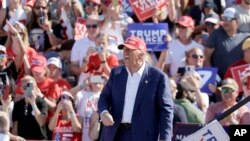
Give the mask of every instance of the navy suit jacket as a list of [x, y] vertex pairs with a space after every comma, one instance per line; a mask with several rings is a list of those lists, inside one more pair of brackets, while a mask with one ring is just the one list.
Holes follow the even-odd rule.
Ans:
[[[166, 141], [171, 141], [172, 133], [173, 109], [173, 101], [171, 96], [170, 89], [169, 80], [166, 74], [159, 70], [147, 64], [146, 65], [142, 77], [140, 81], [135, 101], [131, 122], [132, 130], [132, 141], [158, 141], [158, 139]], [[125, 66], [120, 66], [113, 69], [112, 70], [108, 81], [100, 96], [98, 104], [98, 112], [100, 113], [107, 109], [111, 115], [115, 122], [113, 126], [104, 126], [101, 137], [101, 141], [113, 141], [115, 135], [123, 116], [123, 112], [125, 96], [126, 86], [128, 75], [128, 73]]]

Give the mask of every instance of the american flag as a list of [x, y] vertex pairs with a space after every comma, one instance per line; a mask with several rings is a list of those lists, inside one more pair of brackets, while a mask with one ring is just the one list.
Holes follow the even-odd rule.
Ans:
[[55, 141], [60, 141], [60, 133], [56, 133], [54, 140]]

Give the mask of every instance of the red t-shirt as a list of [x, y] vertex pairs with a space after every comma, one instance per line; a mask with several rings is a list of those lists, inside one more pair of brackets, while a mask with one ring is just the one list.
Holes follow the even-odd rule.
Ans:
[[[101, 61], [97, 53], [96, 53], [92, 55], [90, 55], [89, 59], [89, 63], [87, 65], [87, 71], [85, 72], [90, 72], [90, 73], [94, 72], [99, 69], [100, 65], [101, 65]], [[115, 67], [119, 65], [118, 60], [116, 56], [112, 54], [110, 54], [107, 59], [108, 66], [111, 68]], [[104, 71], [105, 70], [101, 71], [104, 72]]]
[[224, 76], [224, 79], [229, 78], [233, 78], [231, 71], [231, 68], [238, 66], [247, 64], [247, 62], [246, 62], [242, 59], [239, 60], [232, 64], [228, 67], [226, 72]]
[[72, 88], [71, 84], [66, 80], [64, 79], [60, 79], [56, 82], [57, 84], [61, 90], [68, 90]]
[[63, 141], [61, 140], [76, 141], [80, 141], [82, 136], [82, 132], [73, 132], [72, 125], [70, 119], [69, 121], [65, 121], [64, 119], [64, 122], [61, 118], [61, 114], [58, 118], [56, 126], [54, 130], [53, 129], [52, 140], [58, 140]]
[[[44, 95], [47, 98], [51, 98], [57, 100], [59, 98], [61, 90], [60, 89], [57, 84], [53, 79], [46, 77], [44, 81], [42, 82], [37, 83], [37, 85], [40, 90]], [[21, 90], [21, 82], [19, 82], [17, 86], [16, 93], [17, 94], [21, 94], [21, 95], [23, 94]]]

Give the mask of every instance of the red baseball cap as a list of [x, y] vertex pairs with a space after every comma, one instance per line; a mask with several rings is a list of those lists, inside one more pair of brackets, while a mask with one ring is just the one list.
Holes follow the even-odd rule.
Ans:
[[178, 24], [185, 27], [189, 27], [194, 28], [194, 23], [193, 19], [189, 16], [181, 16], [179, 20], [178, 19]]
[[140, 38], [135, 36], [131, 36], [127, 38], [124, 44], [119, 45], [118, 48], [119, 49], [123, 49], [124, 47], [124, 46], [131, 49], [139, 49], [145, 52], [146, 52], [146, 45], [143, 39]]
[[31, 70], [37, 72], [41, 73], [42, 72], [44, 71], [47, 66], [47, 61], [45, 57], [40, 55], [35, 56], [33, 59], [32, 57], [31, 66]]

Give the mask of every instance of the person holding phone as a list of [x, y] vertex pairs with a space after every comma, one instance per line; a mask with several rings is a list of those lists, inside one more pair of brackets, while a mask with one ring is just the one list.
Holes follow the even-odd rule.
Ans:
[[14, 104], [13, 115], [12, 117], [13, 123], [12, 133], [15, 135], [18, 135], [26, 139], [35, 140], [44, 140], [48, 139], [46, 132], [46, 127], [45, 125], [48, 114], [48, 107], [45, 101], [36, 94], [38, 94], [38, 90], [39, 88], [37, 87], [35, 79], [31, 76], [28, 75], [21, 79], [22, 90], [24, 93], [24, 97], [19, 101]]
[[57, 102], [57, 107], [55, 112], [49, 123], [49, 129], [53, 132], [52, 139], [53, 140], [65, 140], [76, 141], [80, 141], [82, 136], [82, 120], [80, 116], [75, 113], [75, 108], [73, 96], [68, 92], [67, 91], [63, 91], [60, 95], [60, 97]]
[[99, 51], [89, 56], [88, 60], [84, 60], [87, 61], [86, 71], [84, 72], [89, 73], [87, 72], [91, 73], [95, 71], [106, 74], [108, 77], [110, 73], [112, 68], [118, 66], [118, 58], [113, 54], [108, 51], [108, 35], [106, 34], [101, 33], [97, 35], [96, 40], [96, 44]]
[[85, 83], [85, 88], [79, 91], [74, 97], [76, 97], [76, 105], [77, 113], [82, 116], [83, 122], [83, 133], [82, 140], [85, 141], [91, 141], [95, 140], [100, 137], [99, 136], [100, 130], [101, 129], [97, 130], [99, 126], [100, 129], [99, 115], [97, 112], [97, 104], [102, 90], [106, 81], [104, 74], [98, 73], [96, 73], [98, 72], [90, 74], [90, 76], [85, 80], [84, 85]]
[[31, 47], [32, 47], [38, 52], [42, 53], [50, 48], [50, 47], [60, 45], [64, 39], [66, 39], [66, 36], [63, 31], [63, 27], [59, 23], [55, 25], [52, 25], [52, 22], [50, 21], [49, 10], [49, 5], [48, 1], [44, 0], [36, 0], [32, 8], [33, 14], [33, 18], [35, 20], [29, 23], [30, 25], [29, 34]]

